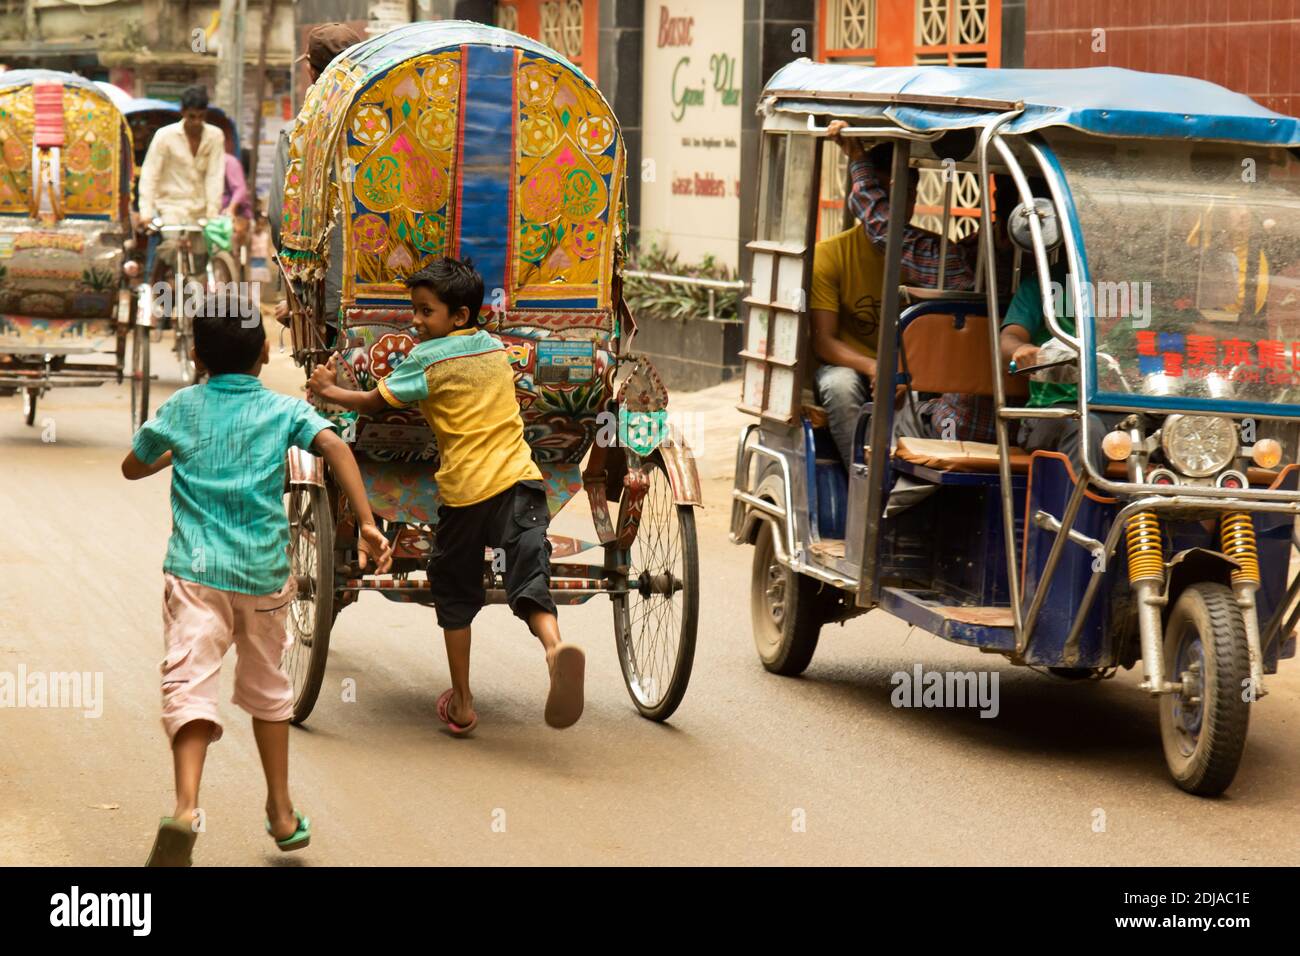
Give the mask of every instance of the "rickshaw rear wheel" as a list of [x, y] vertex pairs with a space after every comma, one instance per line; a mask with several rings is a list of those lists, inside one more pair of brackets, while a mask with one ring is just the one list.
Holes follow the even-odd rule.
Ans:
[[1235, 777], [1244, 749], [1249, 723], [1249, 705], [1243, 698], [1250, 670], [1244, 619], [1233, 592], [1221, 583], [1201, 582], [1184, 589], [1170, 613], [1164, 636], [1164, 663], [1167, 680], [1184, 683], [1183, 691], [1164, 695], [1160, 698], [1160, 723], [1164, 752], [1169, 771], [1180, 788], [1200, 796], [1216, 796], [1224, 792]]
[[134, 329], [132, 339], [131, 406], [131, 424], [133, 435], [144, 423], [148, 417], [150, 378], [150, 348], [151, 342], [150, 329], [137, 325]]
[[781, 676], [798, 676], [809, 666], [817, 646], [821, 627], [826, 619], [827, 598], [822, 592], [820, 583], [781, 564], [777, 559], [774, 542], [774, 526], [765, 520], [758, 531], [754, 550], [751, 577], [751, 623], [756, 650], [765, 669]]
[[[607, 564], [627, 566], [630, 586], [612, 596], [616, 640], [620, 666], [628, 693], [641, 715], [651, 720], [665, 721], [674, 713], [684, 697], [692, 671], [698, 621], [699, 591], [698, 547], [692, 506], [676, 503], [663, 462], [656, 455], [644, 460], [649, 481], [638, 531], [629, 551], [621, 555], [611, 545], [607, 550]], [[620, 527], [628, 501], [625, 494], [620, 503]]]
[[29, 388], [24, 390], [23, 395], [23, 403], [25, 424], [29, 426], [34, 425], [36, 414], [37, 404], [39, 393], [37, 389]]
[[336, 614], [334, 587], [334, 525], [326, 488], [314, 485], [290, 486], [286, 499], [290, 538], [290, 575], [298, 579], [298, 591], [290, 605], [285, 624], [291, 644], [282, 657], [281, 668], [291, 680], [294, 695], [292, 723], [301, 724], [312, 712], [322, 686], [328, 654], [330, 634]]

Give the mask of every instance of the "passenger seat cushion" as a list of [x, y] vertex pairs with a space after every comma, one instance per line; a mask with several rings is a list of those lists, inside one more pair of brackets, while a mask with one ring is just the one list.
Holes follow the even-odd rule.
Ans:
[[[998, 449], [996, 444], [904, 437], [898, 440], [895, 456], [908, 462], [942, 471], [971, 472], [978, 473], [997, 472], [999, 465]], [[1012, 472], [1018, 473], [1026, 472], [1029, 464], [1029, 454], [1019, 447], [1013, 446], [1009, 449]]]

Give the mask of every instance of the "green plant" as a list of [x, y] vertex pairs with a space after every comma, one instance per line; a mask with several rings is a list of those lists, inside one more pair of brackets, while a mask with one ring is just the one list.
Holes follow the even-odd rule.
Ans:
[[[709, 315], [709, 288], [681, 283], [665, 283], [644, 278], [626, 277], [624, 284], [624, 297], [634, 315], [646, 314], [665, 319], [702, 318]], [[639, 250], [627, 267], [632, 270], [729, 281], [735, 278], [731, 270], [709, 254], [696, 265], [683, 264], [676, 253], [670, 253], [655, 242]], [[738, 291], [714, 289], [714, 313], [715, 318], [733, 318], [737, 317]]]

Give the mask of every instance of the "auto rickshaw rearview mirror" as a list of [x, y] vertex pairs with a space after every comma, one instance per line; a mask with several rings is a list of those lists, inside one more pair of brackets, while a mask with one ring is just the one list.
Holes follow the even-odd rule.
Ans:
[[[1038, 217], [1045, 247], [1049, 253], [1060, 245], [1062, 238], [1061, 226], [1054, 206], [1049, 199], [1040, 197], [1034, 200], [1032, 214]], [[1029, 222], [1030, 208], [1026, 203], [1020, 203], [1012, 211], [1008, 220], [1008, 229], [1011, 240], [1028, 253], [1033, 251], [1032, 235]]]

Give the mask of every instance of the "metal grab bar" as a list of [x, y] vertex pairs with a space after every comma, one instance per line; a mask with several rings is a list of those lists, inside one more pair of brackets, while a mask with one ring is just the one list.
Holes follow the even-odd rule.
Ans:
[[[774, 525], [779, 521], [784, 529], [773, 528], [773, 540], [778, 562], [795, 572], [815, 578], [823, 583], [851, 591], [857, 585], [854, 581], [804, 561], [795, 539], [793, 502], [789, 465], [784, 455], [757, 442], [750, 444], [749, 439], [759, 426], [751, 424], [742, 429], [738, 447], [735, 485], [732, 492], [733, 508], [742, 509], [733, 513], [731, 538], [734, 543], [741, 543], [738, 533], [743, 529], [743, 506], [747, 505], [758, 513], [759, 519]], [[748, 476], [750, 461], [755, 452], [776, 461], [781, 468], [783, 505], [779, 507], [753, 495], [748, 489]], [[783, 529], [784, 539], [778, 532]]]
[[[857, 138], [878, 137], [904, 139], [923, 142], [934, 142], [944, 134], [947, 130], [939, 130], [928, 133], [923, 133], [904, 130], [896, 126], [867, 127], [863, 126], [846, 126], [839, 134], [844, 137]], [[816, 135], [826, 135], [830, 125], [822, 127], [816, 125], [815, 115], [809, 114], [807, 122], [807, 131]]]
[[708, 288], [708, 314], [706, 318], [713, 321], [740, 321], [737, 319], [718, 319], [715, 314], [715, 290], [743, 292], [749, 284], [742, 280], [719, 280], [639, 270], [624, 270], [622, 274], [625, 278], [643, 279], [664, 284], [678, 284]]

